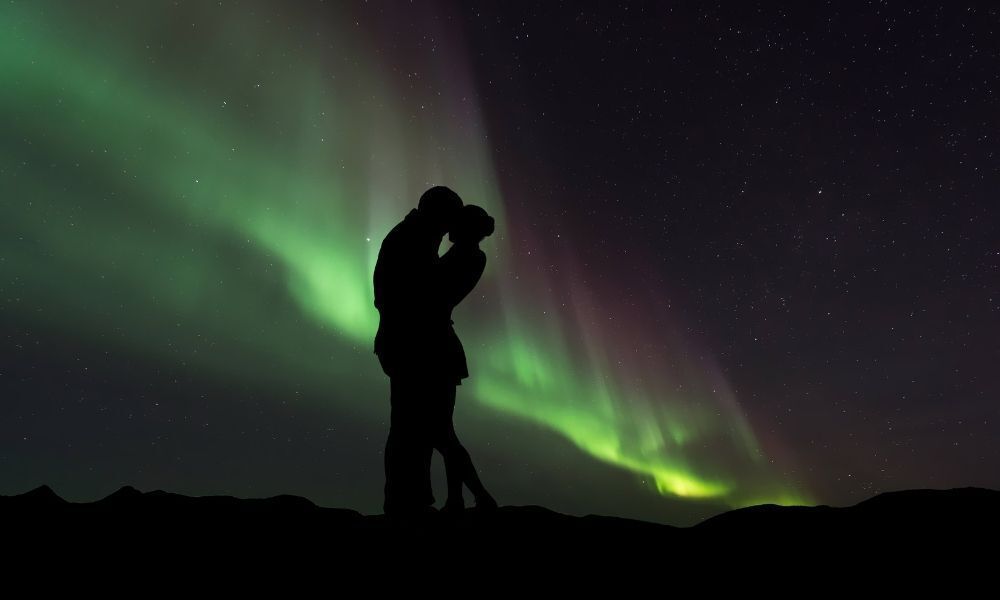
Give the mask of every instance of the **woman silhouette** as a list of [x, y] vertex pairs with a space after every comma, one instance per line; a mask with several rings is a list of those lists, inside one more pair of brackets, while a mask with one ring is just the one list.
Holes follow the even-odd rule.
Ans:
[[451, 312], [475, 287], [485, 269], [486, 255], [479, 247], [479, 243], [494, 232], [494, 220], [479, 206], [465, 204], [449, 235], [452, 246], [439, 260], [440, 276], [441, 306], [448, 323], [448, 338], [444, 359], [453, 367], [454, 383], [433, 417], [434, 428], [433, 444], [443, 457], [446, 471], [448, 496], [442, 512], [455, 513], [464, 511], [463, 484], [473, 493], [477, 508], [494, 509], [498, 504], [482, 484], [467, 451], [460, 442], [454, 429], [453, 416], [455, 401], [455, 386], [461, 385], [461, 379], [469, 376], [464, 349], [452, 325]]

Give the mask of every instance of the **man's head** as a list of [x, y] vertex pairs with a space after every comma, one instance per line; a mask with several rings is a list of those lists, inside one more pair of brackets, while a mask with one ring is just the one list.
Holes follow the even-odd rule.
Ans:
[[443, 235], [451, 229], [461, 212], [463, 201], [453, 190], [444, 186], [435, 186], [423, 193], [419, 200], [418, 210], [428, 221], [439, 235]]

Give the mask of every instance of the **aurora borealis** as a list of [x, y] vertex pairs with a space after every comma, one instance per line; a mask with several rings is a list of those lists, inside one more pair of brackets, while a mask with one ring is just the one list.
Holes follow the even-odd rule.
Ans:
[[[379, 242], [429, 185], [445, 184], [496, 216], [498, 232], [483, 245], [489, 257], [485, 279], [456, 312], [456, 326], [469, 353], [471, 376], [459, 390], [456, 427], [500, 501], [682, 522], [725, 508], [764, 502], [799, 503], [830, 501], [802, 471], [796, 448], [747, 407], [709, 343], [692, 333], [692, 319], [667, 300], [685, 281], [654, 282], [628, 264], [646, 265], [654, 251], [619, 237], [622, 254], [606, 261], [591, 260], [599, 221], [577, 227], [593, 200], [551, 197], [564, 156], [511, 156], [509, 139], [520, 134], [496, 123], [518, 116], [499, 107], [529, 106], [533, 91], [499, 104], [484, 64], [499, 48], [473, 26], [483, 14], [460, 4], [261, 2], [9, 2], [0, 7], [0, 187], [0, 289], [8, 359], [4, 398], [1, 494], [47, 482], [66, 497], [93, 498], [124, 484], [202, 494], [303, 494], [323, 504], [377, 513], [381, 491], [381, 445], [388, 425], [388, 386], [370, 349], [378, 317], [372, 303], [371, 275]], [[525, 121], [523, 140], [541, 134]], [[642, 222], [643, 209], [621, 206]]]

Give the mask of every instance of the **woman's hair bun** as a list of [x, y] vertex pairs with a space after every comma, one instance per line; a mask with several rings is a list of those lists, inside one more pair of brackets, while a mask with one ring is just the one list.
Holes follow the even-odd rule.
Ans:
[[495, 220], [482, 207], [475, 205], [468, 204], [463, 206], [461, 218], [464, 227], [477, 238], [481, 239], [490, 235], [495, 231]]

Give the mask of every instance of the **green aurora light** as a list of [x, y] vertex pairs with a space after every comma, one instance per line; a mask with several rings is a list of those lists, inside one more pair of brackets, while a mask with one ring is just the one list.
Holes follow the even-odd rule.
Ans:
[[473, 373], [468, 384], [481, 412], [500, 411], [557, 432], [592, 457], [632, 472], [659, 494], [714, 499], [735, 506], [758, 502], [803, 503], [809, 499], [794, 483], [776, 476], [722, 377], [680, 357], [676, 369], [659, 368], [655, 361], [622, 368], [608, 356], [620, 333], [587, 316], [601, 309], [580, 289], [576, 306], [563, 308], [511, 260], [507, 244], [518, 237], [517, 222], [506, 219], [485, 127], [467, 65], [453, 58], [461, 51], [440, 52], [442, 62], [425, 64], [416, 86], [347, 14], [322, 26], [323, 35], [297, 39], [294, 27], [280, 28], [263, 3], [254, 11], [156, 2], [118, 8], [114, 19], [98, 19], [99, 9], [68, 4], [9, 3], [0, 9], [0, 103], [4, 132], [0, 147], [0, 277], [16, 300], [3, 311], [51, 327], [229, 376], [255, 377], [275, 385], [346, 386], [374, 397], [379, 375], [370, 347], [378, 319], [372, 303], [371, 274], [379, 242], [427, 186], [443, 182], [496, 216], [499, 234], [488, 240], [487, 278], [458, 317]]

